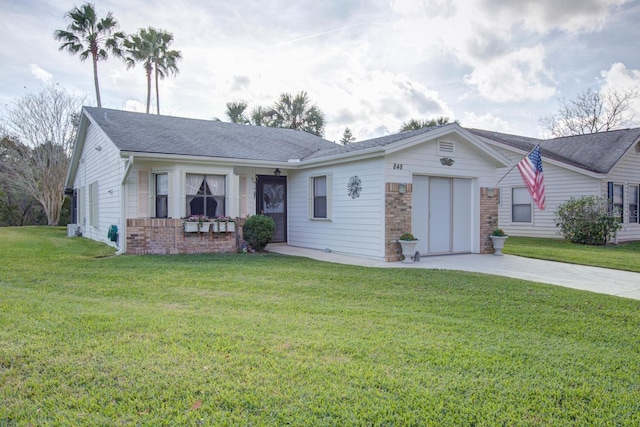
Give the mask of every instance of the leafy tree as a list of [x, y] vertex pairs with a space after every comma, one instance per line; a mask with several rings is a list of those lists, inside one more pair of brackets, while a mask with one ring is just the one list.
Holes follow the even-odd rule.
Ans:
[[70, 94], [57, 85], [51, 85], [44, 88], [38, 93], [29, 93], [5, 108], [2, 134], [9, 136], [3, 139], [2, 173], [5, 180], [11, 184], [12, 191], [32, 197], [42, 205], [49, 225], [58, 225], [64, 198], [64, 187], [69, 159], [77, 127], [78, 113], [85, 99]]
[[629, 105], [632, 100], [640, 95], [638, 90], [630, 90], [621, 92], [614, 90], [599, 92], [588, 89], [572, 100], [560, 99], [560, 106], [557, 113], [546, 116], [540, 118], [540, 124], [556, 137], [589, 134], [607, 131], [622, 127], [634, 118], [629, 112]]
[[356, 138], [353, 136], [351, 131], [347, 126], [344, 131], [343, 135], [340, 141], [343, 145], [345, 145], [350, 144], [350, 143], [355, 141]]
[[575, 243], [590, 245], [606, 245], [609, 241], [621, 227], [618, 215], [608, 211], [607, 206], [607, 200], [601, 197], [591, 196], [585, 196], [578, 198], [573, 198], [559, 206], [556, 212], [556, 225], [565, 239]]
[[149, 113], [151, 101], [151, 86], [152, 74], [155, 74], [155, 84], [157, 107], [157, 115], [160, 111], [159, 96], [159, 80], [170, 74], [174, 74], [178, 72], [177, 62], [181, 59], [181, 52], [174, 50], [169, 50], [168, 46], [173, 42], [173, 35], [163, 30], [157, 30], [152, 27], [145, 29], [140, 29], [137, 34], [130, 35], [123, 43], [125, 50], [124, 61], [128, 68], [134, 67], [136, 63], [142, 63], [147, 80], [147, 88], [146, 113]]
[[74, 7], [64, 16], [71, 21], [66, 30], [57, 30], [53, 33], [56, 40], [63, 42], [59, 50], [66, 50], [71, 54], [79, 54], [80, 60], [84, 61], [91, 56], [93, 66], [94, 82], [98, 108], [102, 106], [99, 85], [97, 64], [99, 60], [107, 60], [109, 51], [116, 56], [121, 56], [121, 43], [125, 37], [124, 33], [115, 31], [118, 27], [118, 23], [113, 17], [111, 12], [107, 13], [106, 17], [101, 19], [97, 17], [94, 5], [88, 2], [78, 7]]
[[[433, 127], [450, 123], [450, 118], [441, 116], [434, 119], [411, 119], [403, 124], [400, 130], [402, 132], [416, 130], [429, 127]], [[457, 120], [453, 123], [459, 123]]]

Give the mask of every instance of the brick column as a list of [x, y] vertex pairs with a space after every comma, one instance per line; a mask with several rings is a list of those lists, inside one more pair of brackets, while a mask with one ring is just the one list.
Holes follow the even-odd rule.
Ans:
[[484, 187], [480, 189], [480, 253], [485, 254], [490, 254], [494, 252], [492, 242], [489, 236], [497, 226], [498, 222], [498, 202], [500, 198], [500, 188], [488, 188]]
[[412, 232], [412, 183], [404, 184], [405, 188], [405, 193], [400, 193], [400, 183], [386, 183], [385, 196], [385, 261], [390, 262], [401, 261], [403, 257], [400, 245], [397, 240], [403, 233]]

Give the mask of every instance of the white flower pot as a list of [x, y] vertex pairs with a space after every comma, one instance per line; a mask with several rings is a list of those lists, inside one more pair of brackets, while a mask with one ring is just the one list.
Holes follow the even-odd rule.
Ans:
[[412, 263], [414, 262], [412, 258], [415, 253], [415, 248], [419, 240], [408, 241], [404, 240], [398, 240], [401, 246], [404, 259], [402, 262], [407, 263]]
[[184, 231], [187, 232], [209, 232], [211, 226], [211, 222], [204, 222], [200, 223], [196, 222], [185, 221], [184, 224]]
[[231, 222], [222, 221], [218, 222], [213, 222], [212, 225], [212, 231], [215, 232], [222, 232], [220, 233], [229, 232], [234, 232], [235, 230], [235, 222]]
[[506, 239], [507, 241], [508, 236], [490, 236], [491, 239], [493, 244], [494, 250], [494, 255], [498, 256], [502, 256], [502, 250], [504, 246]]

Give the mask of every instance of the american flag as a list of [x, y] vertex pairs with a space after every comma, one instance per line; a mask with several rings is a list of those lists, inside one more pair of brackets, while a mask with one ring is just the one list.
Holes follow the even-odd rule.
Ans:
[[517, 165], [518, 168], [530, 194], [536, 205], [540, 210], [544, 210], [546, 202], [545, 193], [545, 189], [542, 164], [539, 144], [533, 150], [520, 161]]

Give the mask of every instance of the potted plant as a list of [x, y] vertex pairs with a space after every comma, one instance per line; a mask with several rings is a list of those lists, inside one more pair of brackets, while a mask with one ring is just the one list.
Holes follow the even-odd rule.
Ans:
[[228, 217], [217, 217], [213, 220], [212, 227], [212, 232], [235, 232], [235, 222], [232, 218]]
[[508, 237], [503, 230], [499, 228], [495, 228], [490, 236], [493, 244], [494, 250], [494, 255], [498, 256], [502, 256], [502, 250], [504, 246], [505, 242]]
[[207, 216], [201, 215], [192, 215], [188, 217], [183, 218], [184, 232], [209, 232], [211, 224]]
[[418, 242], [418, 240], [413, 234], [409, 233], [403, 233], [398, 240], [401, 246], [404, 258], [403, 263], [410, 263], [414, 262], [413, 257], [415, 253], [415, 248]]

